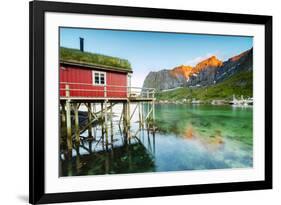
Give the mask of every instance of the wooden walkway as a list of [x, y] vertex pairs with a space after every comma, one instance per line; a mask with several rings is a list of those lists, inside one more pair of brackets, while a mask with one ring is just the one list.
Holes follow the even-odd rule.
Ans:
[[134, 102], [150, 102], [156, 99], [152, 97], [134, 97], [122, 98], [118, 98], [100, 97], [88, 97], [72, 96], [68, 97], [62, 96], [60, 98], [61, 101], [71, 100], [69, 101], [76, 102], [102, 102], [106, 101], [111, 102], [129, 102], [127, 101]]
[[[109, 116], [112, 116], [114, 105], [118, 104], [122, 104], [122, 112], [119, 121], [119, 127], [122, 123], [124, 132], [129, 136], [136, 136], [138, 132], [132, 134], [130, 129], [132, 116], [135, 114], [138, 108], [140, 127], [143, 127], [144, 123], [152, 123], [154, 127], [155, 111], [155, 89], [147, 88], [126, 87], [123, 95], [128, 97], [112, 97], [108, 96], [108, 87], [114, 87], [111, 85], [107, 85], [103, 86], [102, 95], [101, 96], [94, 96], [94, 93], [83, 96], [75, 96], [73, 91], [86, 92], [99, 92], [102, 90], [89, 89], [71, 88], [71, 85], [84, 85], [83, 83], [70, 83], [64, 82], [60, 89], [65, 95], [60, 95], [61, 123], [66, 129], [66, 134], [68, 154], [72, 156], [72, 149], [74, 144], [79, 145], [80, 143], [80, 135], [88, 129], [89, 138], [93, 138], [92, 133], [92, 129], [93, 123], [98, 122], [102, 123], [102, 132], [105, 133], [105, 141], [108, 142], [108, 126]], [[85, 124], [79, 126], [79, 108], [82, 103], [87, 107], [88, 118]], [[143, 102], [147, 103], [147, 111], [145, 116], [143, 110]], [[130, 103], [137, 103], [135, 107], [131, 112]], [[100, 111], [95, 110], [97, 105], [101, 108]], [[119, 90], [114, 92], [122, 92]], [[89, 84], [85, 84], [85, 85], [90, 86]], [[117, 86], [123, 88], [125, 87], [119, 86]], [[136, 89], [140, 89], [137, 92]]]

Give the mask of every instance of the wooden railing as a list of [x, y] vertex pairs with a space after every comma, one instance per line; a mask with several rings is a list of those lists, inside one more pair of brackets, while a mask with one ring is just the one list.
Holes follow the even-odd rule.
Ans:
[[96, 85], [85, 83], [60, 82], [60, 97], [92, 97], [113, 98], [119, 98], [117, 97], [126, 98], [154, 98], [155, 94], [155, 89], [153, 88], [148, 88], [134, 87], [115, 85]]

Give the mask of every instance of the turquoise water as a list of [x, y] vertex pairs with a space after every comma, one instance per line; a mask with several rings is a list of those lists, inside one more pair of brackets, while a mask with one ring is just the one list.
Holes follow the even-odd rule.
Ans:
[[[131, 121], [131, 135], [136, 134], [136, 138], [127, 138], [122, 129], [122, 125], [119, 127], [120, 112], [115, 110], [112, 118], [112, 124], [109, 123], [109, 138], [107, 144], [104, 136], [101, 131], [101, 125], [97, 125], [92, 129], [96, 137], [94, 141], [83, 140], [79, 149], [73, 151], [73, 159], [67, 160], [62, 157], [60, 161], [61, 168], [60, 172], [60, 176], [81, 175], [118, 174], [124, 173], [157, 172], [195, 170], [221, 169], [230, 168], [247, 168], [253, 166], [253, 159], [252, 118], [253, 114], [252, 107], [215, 106], [211, 105], [194, 105], [172, 104], [155, 104], [155, 121], [156, 131], [155, 133], [145, 127], [139, 131], [138, 113], [136, 112]], [[133, 110], [135, 105], [131, 105], [131, 110]], [[87, 130], [83, 135], [87, 137]]]

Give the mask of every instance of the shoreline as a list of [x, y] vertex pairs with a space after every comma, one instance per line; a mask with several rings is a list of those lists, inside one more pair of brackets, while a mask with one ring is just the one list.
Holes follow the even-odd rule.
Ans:
[[252, 104], [242, 104], [244, 103], [238, 104], [234, 104], [230, 102], [232, 101], [222, 100], [215, 100], [209, 101], [211, 100], [206, 101], [200, 100], [192, 101], [176, 100], [172, 101], [166, 100], [157, 100], [156, 99], [155, 104], [173, 104], [190, 105], [209, 105], [220, 106], [224, 106], [228, 105], [234, 107], [251, 107], [254, 105]]

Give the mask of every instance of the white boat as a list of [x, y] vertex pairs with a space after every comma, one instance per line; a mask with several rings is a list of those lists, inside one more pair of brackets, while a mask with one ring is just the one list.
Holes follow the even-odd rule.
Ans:
[[237, 106], [242, 106], [253, 105], [253, 98], [249, 98], [245, 99], [244, 98], [242, 94], [240, 101], [238, 98], [237, 100], [234, 94], [233, 96], [233, 100], [229, 102], [229, 104]]

